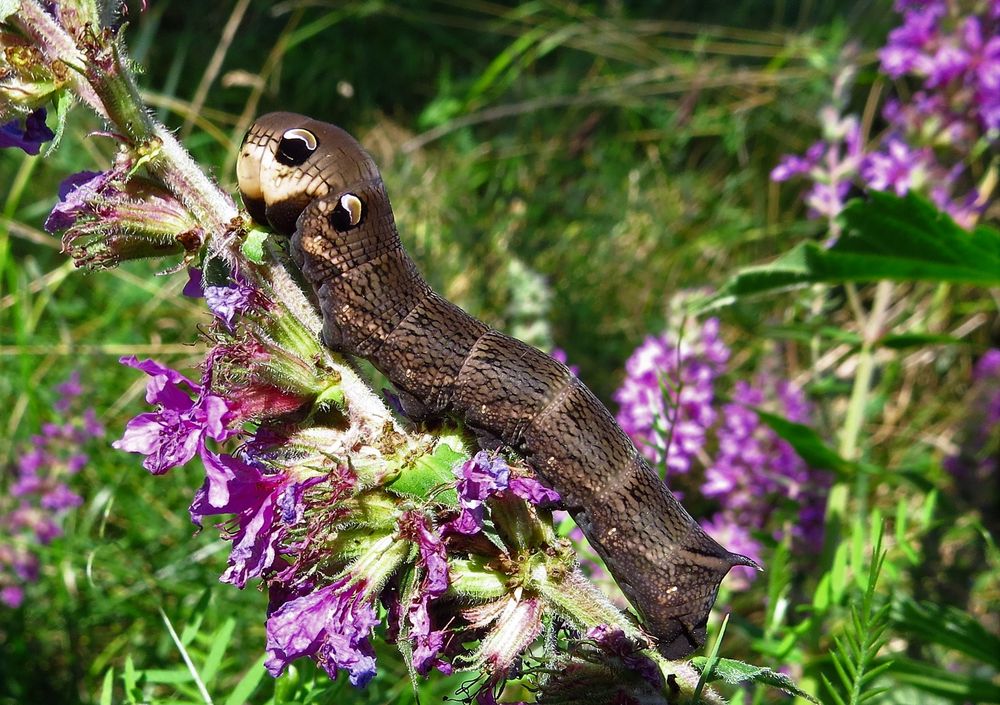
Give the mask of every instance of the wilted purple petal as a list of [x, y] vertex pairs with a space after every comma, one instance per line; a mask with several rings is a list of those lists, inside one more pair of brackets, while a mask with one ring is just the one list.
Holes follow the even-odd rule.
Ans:
[[204, 287], [204, 293], [207, 305], [213, 313], [228, 329], [232, 330], [232, 322], [236, 315], [249, 309], [253, 303], [254, 289], [243, 284], [238, 283], [230, 286], [210, 286]]
[[586, 635], [589, 639], [593, 639], [599, 648], [607, 654], [618, 657], [626, 668], [638, 674], [654, 688], [661, 691], [665, 684], [663, 673], [654, 661], [649, 657], [643, 654], [637, 643], [627, 637], [620, 628], [615, 628], [605, 625], [598, 625], [587, 630]]
[[70, 228], [86, 210], [88, 201], [95, 197], [111, 178], [112, 172], [103, 172], [83, 171], [72, 175], [63, 180], [59, 187], [59, 200], [44, 223], [45, 230], [52, 233]]
[[375, 674], [374, 652], [369, 641], [371, 631], [378, 621], [373, 605], [364, 595], [364, 582], [351, 583], [349, 577], [345, 577], [332, 584], [286, 602], [271, 614], [267, 621], [267, 658], [265, 666], [271, 675], [277, 677], [293, 659], [310, 655], [335, 679], [338, 667], [348, 670], [351, 684], [360, 687], [366, 685]]
[[42, 143], [52, 140], [56, 136], [45, 124], [46, 112], [44, 108], [38, 108], [27, 116], [24, 120], [18, 119], [11, 120], [0, 127], [0, 148], [16, 147], [21, 149], [29, 155], [38, 155]]
[[510, 480], [508, 487], [510, 491], [514, 494], [536, 505], [554, 503], [560, 501], [560, 496], [556, 491], [546, 487], [536, 480], [532, 478], [524, 477], [515, 477]]

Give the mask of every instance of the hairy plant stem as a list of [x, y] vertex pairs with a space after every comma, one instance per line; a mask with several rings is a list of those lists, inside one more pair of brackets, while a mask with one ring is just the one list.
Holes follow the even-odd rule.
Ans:
[[58, 61], [73, 69], [70, 73], [70, 80], [74, 93], [85, 103], [102, 117], [107, 118], [108, 114], [97, 94], [86, 78], [84, 71], [87, 61], [84, 53], [77, 45], [75, 41], [36, 0], [22, 0], [18, 10], [12, 17], [26, 34], [31, 37], [35, 45], [50, 62]]

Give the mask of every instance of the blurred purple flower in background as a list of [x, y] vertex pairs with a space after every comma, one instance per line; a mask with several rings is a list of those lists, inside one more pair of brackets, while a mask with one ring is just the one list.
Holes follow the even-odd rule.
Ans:
[[[888, 98], [881, 112], [887, 127], [866, 148], [855, 116], [840, 116], [847, 98], [836, 89], [834, 103], [819, 114], [824, 138], [810, 147], [804, 156], [786, 155], [770, 174], [776, 183], [800, 176], [814, 182], [805, 198], [810, 216], [830, 219], [833, 237], [839, 234], [833, 220], [843, 208], [851, 186], [894, 192], [901, 196], [913, 191], [922, 193], [967, 229], [976, 223], [988, 201], [978, 189], [967, 155], [990, 152], [989, 146], [996, 143], [1000, 122], [1000, 7], [995, 0], [988, 0], [989, 11], [973, 11], [982, 4], [929, 0], [925, 2], [896, 1], [895, 8], [902, 16], [902, 24], [890, 32], [885, 46], [878, 53], [881, 72], [892, 80], [907, 80], [915, 86], [906, 99]], [[848, 66], [837, 83], [847, 83], [843, 76], [853, 76], [854, 68]]]
[[91, 442], [104, 436], [104, 429], [97, 421], [92, 409], [79, 410], [80, 401], [85, 391], [78, 372], [74, 372], [68, 380], [55, 386], [58, 397], [53, 407], [59, 415], [59, 422], [45, 423], [40, 434], [32, 436], [27, 446], [21, 449], [16, 461], [7, 474], [9, 483], [0, 499], [0, 602], [15, 608], [23, 601], [25, 584], [37, 581], [40, 571], [42, 548], [62, 535], [62, 523], [69, 512], [83, 503], [82, 498], [69, 488], [68, 481], [86, 465], [88, 457], [84, 451]]
[[713, 318], [705, 322], [692, 340], [686, 339], [679, 342], [668, 334], [647, 337], [626, 362], [626, 379], [613, 396], [619, 405], [617, 420], [647, 458], [655, 463], [665, 462], [667, 478], [680, 473], [687, 473], [704, 445], [706, 431], [716, 422], [717, 412], [713, 405], [715, 381], [725, 370], [731, 352], [719, 337], [719, 321]]
[[[614, 397], [620, 403], [619, 422], [647, 457], [658, 463], [666, 457], [667, 481], [698, 466], [703, 470], [700, 493], [718, 504], [719, 510], [703, 527], [726, 547], [760, 561], [762, 546], [755, 534], [781, 540], [787, 533], [794, 549], [807, 553], [821, 546], [826, 494], [830, 481], [826, 473], [809, 468], [803, 460], [760, 419], [754, 408], [767, 408], [795, 423], [809, 423], [810, 407], [801, 391], [789, 383], [762, 374], [751, 383], [739, 381], [733, 385], [728, 403], [720, 403], [721, 380], [728, 371], [729, 351], [719, 335], [719, 322], [710, 318], [697, 331], [697, 338], [678, 340], [669, 333], [646, 339], [626, 362], [626, 378]], [[736, 569], [729, 583], [735, 589], [745, 589], [759, 572], [749, 569]]]

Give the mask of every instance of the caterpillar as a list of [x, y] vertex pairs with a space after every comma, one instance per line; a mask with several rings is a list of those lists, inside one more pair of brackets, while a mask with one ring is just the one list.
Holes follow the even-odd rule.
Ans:
[[644, 459], [604, 405], [567, 367], [530, 345], [491, 328], [431, 290], [403, 248], [382, 179], [373, 160], [355, 139], [338, 127], [297, 114], [279, 111], [261, 116], [246, 134], [238, 156], [237, 175], [244, 206], [254, 220], [290, 238], [291, 256], [314, 291], [322, 314], [324, 343], [332, 349], [368, 360], [394, 383], [411, 418], [456, 414], [489, 445], [503, 444], [520, 454], [541, 480], [559, 492], [564, 505], [608, 567], [663, 655], [676, 660], [704, 645], [707, 619], [723, 577], [735, 565], [758, 567], [751, 559], [726, 550], [702, 530]]

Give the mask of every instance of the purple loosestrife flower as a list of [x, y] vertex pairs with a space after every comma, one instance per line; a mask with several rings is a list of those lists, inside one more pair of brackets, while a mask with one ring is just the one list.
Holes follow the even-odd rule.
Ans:
[[267, 621], [267, 658], [265, 666], [271, 675], [276, 677], [295, 659], [304, 656], [312, 656], [331, 678], [336, 678], [339, 669], [347, 670], [352, 685], [363, 688], [376, 674], [375, 653], [369, 639], [372, 630], [379, 622], [371, 599], [365, 596], [365, 584], [361, 581], [352, 582], [350, 576], [344, 576], [336, 582], [285, 602], [272, 613]]
[[115, 266], [122, 261], [178, 254], [192, 255], [200, 249], [204, 241], [204, 233], [189, 211], [162, 185], [149, 179], [131, 176], [134, 166], [130, 157], [120, 154], [113, 167], [105, 172], [84, 171], [67, 177], [60, 186], [58, 202], [46, 220], [45, 227], [50, 233], [62, 232], [63, 251], [73, 257], [77, 266], [85, 266], [98, 268]]
[[[199, 385], [177, 372], [149, 359], [140, 362], [133, 355], [119, 359], [120, 363], [141, 370], [150, 376], [146, 390], [146, 402], [159, 406], [158, 411], [139, 415], [128, 423], [122, 438], [111, 444], [117, 449], [146, 455], [143, 466], [153, 474], [161, 474], [176, 466], [183, 465], [200, 452], [205, 453], [204, 441], [208, 438], [222, 442], [236, 433], [226, 428], [229, 412], [227, 402], [220, 397], [209, 394]], [[190, 393], [197, 395], [193, 400]]]
[[9, 470], [10, 482], [7, 495], [0, 496], [0, 600], [9, 606], [17, 606], [23, 598], [25, 584], [37, 581], [44, 557], [43, 548], [62, 535], [62, 523], [68, 512], [82, 504], [83, 498], [69, 488], [68, 480], [89, 462], [85, 450], [94, 440], [103, 436], [103, 428], [94, 421], [92, 408], [81, 415], [78, 406], [84, 390], [77, 372], [56, 387], [59, 398], [53, 407], [65, 420], [60, 423], [45, 423], [41, 433], [34, 435]]
[[238, 279], [226, 285], [214, 285], [204, 286], [202, 271], [195, 268], [189, 268], [189, 280], [182, 293], [186, 296], [193, 298], [205, 298], [207, 306], [228, 331], [233, 332], [233, 322], [236, 316], [251, 309], [257, 304], [261, 303], [255, 289]]
[[730, 352], [718, 336], [719, 324], [717, 319], [708, 319], [701, 327], [695, 339], [677, 342], [676, 338], [666, 334], [659, 337], [649, 337], [635, 350], [626, 363], [626, 379], [613, 396], [619, 405], [618, 421], [646, 457], [655, 462], [666, 461], [667, 477], [688, 472], [696, 455], [704, 445], [706, 432], [716, 421], [716, 412], [712, 405], [714, 380], [724, 372]]
[[485, 451], [481, 451], [472, 458], [455, 466], [455, 473], [459, 480], [456, 484], [461, 510], [459, 516], [446, 525], [445, 529], [452, 532], [471, 535], [479, 532], [482, 528], [484, 513], [484, 502], [490, 497], [508, 492], [534, 504], [552, 503], [558, 501], [559, 495], [555, 491], [545, 487], [533, 478], [512, 476], [511, 471], [505, 460], [499, 456], [492, 457]]
[[[748, 530], [765, 530], [773, 525], [777, 509], [790, 500], [798, 509], [797, 516], [788, 522], [791, 527], [774, 530], [778, 539], [787, 531], [793, 539], [793, 548], [803, 552], [814, 552], [821, 548], [826, 489], [829, 483], [827, 474], [810, 469], [786, 442], [761, 422], [753, 407], [763, 407], [769, 398], [773, 398], [782, 417], [797, 423], [807, 422], [810, 412], [801, 391], [786, 382], [777, 382], [766, 377], [759, 377], [753, 385], [741, 381], [736, 383], [732, 395], [733, 401], [723, 407], [723, 421], [716, 433], [718, 450], [713, 462], [706, 470], [701, 493], [720, 502], [722, 509], [704, 528], [718, 540], [723, 540], [756, 560], [760, 557], [760, 545], [750, 537]], [[737, 589], [744, 587], [757, 576], [756, 571], [745, 570], [735, 575]]]
[[23, 119], [14, 119], [0, 126], [0, 148], [6, 148], [13, 147], [21, 149], [29, 155], [38, 155], [42, 143], [52, 140], [56, 136], [48, 127], [45, 122], [46, 112], [44, 108], [38, 108]]
[[422, 577], [419, 589], [407, 609], [408, 635], [413, 644], [412, 664], [417, 673], [425, 675], [434, 667], [446, 674], [452, 673], [451, 664], [438, 657], [445, 643], [444, 629], [432, 630], [429, 601], [444, 594], [449, 585], [449, 578], [445, 546], [440, 536], [434, 533], [425, 517], [411, 511], [404, 515], [400, 523], [401, 533], [416, 543], [419, 549], [419, 561]]
[[235, 528], [225, 536], [234, 542], [226, 570], [221, 579], [242, 589], [249, 579], [260, 576], [274, 565], [288, 527], [295, 525], [303, 518], [302, 495], [305, 490], [323, 480], [321, 475], [297, 482], [288, 475], [279, 473], [266, 475], [255, 467], [228, 455], [217, 455], [203, 450], [201, 457], [206, 469], [206, 480], [197, 492], [189, 510], [192, 521], [200, 527], [205, 516], [225, 514], [235, 514]]
[[[780, 182], [799, 175], [814, 181], [806, 198], [810, 216], [830, 218], [833, 236], [839, 235], [833, 217], [839, 213], [851, 186], [895, 192], [898, 196], [914, 191], [923, 193], [964, 227], [973, 227], [987, 204], [976, 187], [974, 175], [978, 170], [969, 155], [988, 154], [1000, 124], [1000, 24], [995, 11], [974, 13], [970, 3], [933, 2], [896, 3], [896, 11], [902, 14], [902, 25], [890, 32], [886, 44], [879, 52], [881, 71], [894, 80], [908, 78], [913, 86], [909, 99], [888, 98], [881, 113], [888, 126], [879, 141], [864, 150], [849, 148], [847, 157], [831, 168], [838, 160], [829, 158], [841, 139], [826, 129], [827, 119], [821, 116], [825, 140], [812, 146], [805, 157], [788, 156], [772, 172], [772, 179]], [[825, 151], [826, 163], [818, 157]]]
[[899, 138], [890, 138], [884, 147], [884, 151], [873, 152], [865, 156], [860, 173], [871, 188], [881, 191], [893, 191], [899, 196], [903, 196], [914, 188], [919, 188], [925, 180], [928, 169], [927, 164], [933, 162], [929, 149], [915, 150]]

